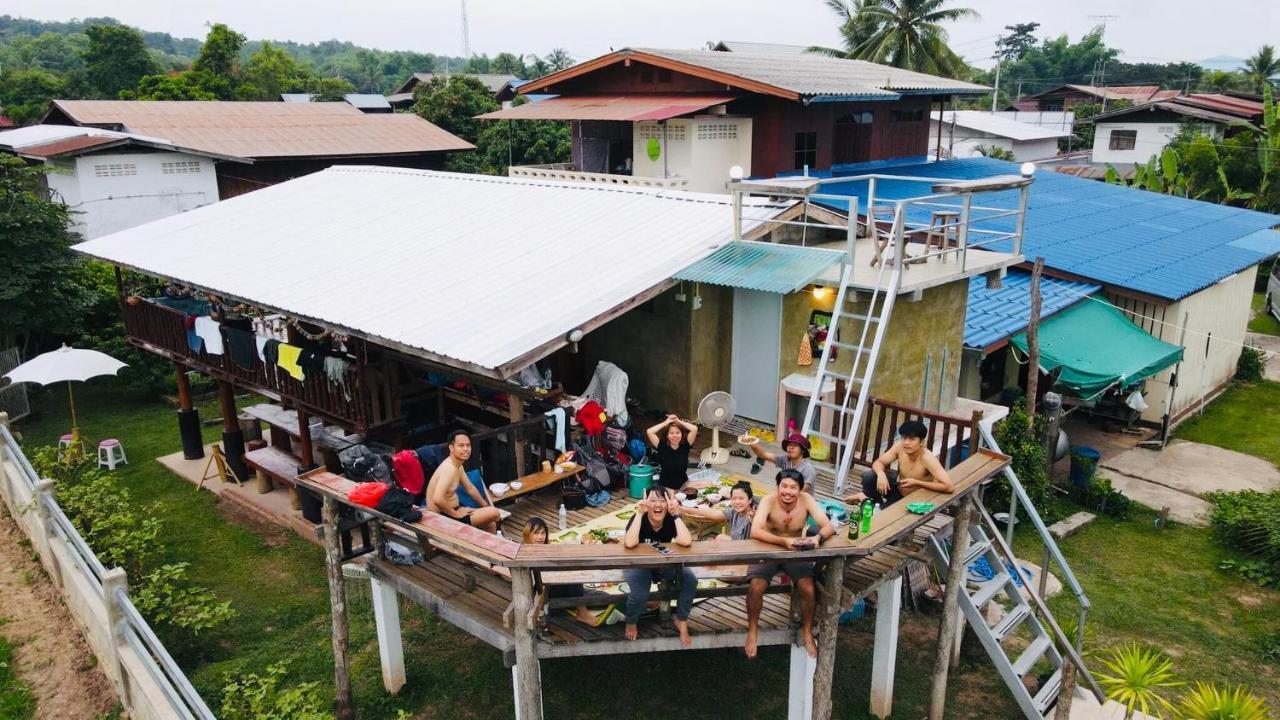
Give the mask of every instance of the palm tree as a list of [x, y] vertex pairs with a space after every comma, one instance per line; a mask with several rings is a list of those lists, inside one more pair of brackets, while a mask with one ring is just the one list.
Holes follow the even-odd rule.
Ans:
[[825, 0], [841, 21], [840, 31], [845, 47], [840, 51], [811, 47], [811, 51], [870, 61], [937, 75], [959, 77], [966, 72], [968, 66], [946, 44], [947, 34], [941, 23], [963, 19], [977, 19], [978, 12], [968, 8], [945, 7], [948, 0], [852, 0], [847, 3], [843, 0]]
[[1245, 61], [1245, 72], [1250, 79], [1254, 88], [1259, 91], [1269, 82], [1271, 77], [1280, 73], [1280, 59], [1276, 56], [1274, 46], [1264, 44], [1259, 49], [1257, 53]]

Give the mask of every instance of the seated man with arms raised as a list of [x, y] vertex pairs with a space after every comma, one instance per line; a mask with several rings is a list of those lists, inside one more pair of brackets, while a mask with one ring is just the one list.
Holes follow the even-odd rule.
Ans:
[[[776, 475], [777, 491], [762, 498], [752, 522], [752, 539], [799, 551], [812, 549], [834, 534], [830, 521], [813, 496], [804, 492], [805, 478], [797, 469], [786, 469]], [[801, 636], [811, 657], [816, 657], [818, 651], [811, 632], [815, 606], [814, 561], [796, 560], [763, 563], [752, 566], [748, 572], [750, 583], [747, 599], [748, 625], [745, 651], [748, 658], [756, 658], [759, 618], [763, 605], [763, 597], [772, 578], [781, 570], [787, 573], [799, 593], [802, 622]], [[805, 529], [810, 518], [818, 525], [818, 537], [805, 537]]]
[[[428, 483], [427, 498], [428, 510], [491, 533], [496, 533], [501, 512], [478, 492], [466, 475], [465, 464], [471, 455], [471, 438], [467, 432], [459, 430], [450, 434], [448, 440], [449, 455], [434, 472]], [[461, 507], [457, 494], [459, 487], [482, 507], [476, 508]]]
[[[862, 473], [862, 491], [846, 498], [846, 502], [857, 503], [869, 498], [874, 502], [889, 505], [920, 488], [947, 493], [952, 492], [953, 486], [949, 475], [938, 459], [924, 444], [928, 431], [927, 427], [919, 420], [911, 420], [902, 424], [898, 430], [899, 440], [890, 448], [875, 459], [871, 469]], [[897, 470], [888, 468], [896, 459]]]

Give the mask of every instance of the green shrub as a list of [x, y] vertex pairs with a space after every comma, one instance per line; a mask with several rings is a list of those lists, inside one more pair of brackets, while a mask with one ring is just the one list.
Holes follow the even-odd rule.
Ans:
[[1238, 360], [1235, 375], [1235, 379], [1242, 382], [1253, 383], [1261, 381], [1264, 376], [1264, 367], [1265, 363], [1262, 351], [1256, 348], [1245, 346], [1242, 350]]
[[1092, 475], [1086, 486], [1082, 488], [1073, 485], [1071, 492], [1074, 499], [1085, 508], [1118, 519], [1127, 519], [1131, 513], [1133, 501], [1114, 488], [1109, 479]]
[[219, 626], [237, 615], [228, 602], [219, 602], [211, 591], [188, 583], [186, 563], [164, 563], [163, 521], [137, 502], [112, 473], [102, 471], [88, 458], [76, 453], [61, 452], [56, 448], [44, 447], [31, 450], [29, 456], [38, 474], [54, 480], [58, 504], [79, 533], [105, 566], [124, 568], [130, 584], [130, 596], [144, 617], [157, 625], [196, 633]]
[[1236, 492], [1211, 492], [1205, 498], [1214, 506], [1211, 519], [1216, 537], [1224, 544], [1244, 552], [1263, 567], [1245, 567], [1246, 563], [1237, 568], [1256, 582], [1280, 578], [1280, 490], [1266, 493], [1250, 490]]
[[1268, 720], [1269, 714], [1263, 701], [1242, 686], [1230, 687], [1219, 687], [1208, 683], [1198, 682], [1193, 689], [1185, 693], [1180, 699], [1178, 707], [1178, 715], [1185, 720]]
[[234, 680], [229, 677], [223, 689], [221, 709], [219, 716], [222, 720], [328, 720], [332, 717], [325, 708], [327, 704], [321, 696], [318, 682], [304, 683], [291, 688], [281, 689], [280, 685], [287, 672], [287, 663], [279, 662], [267, 667], [264, 675], [251, 673]]
[[[1044, 442], [1045, 424], [1042, 416], [1036, 416], [1034, 423], [1021, 406], [1015, 404], [1006, 418], [996, 425], [994, 436], [1001, 450], [1011, 457], [1011, 467], [1038, 512], [1048, 524], [1056, 520], [1054, 506], [1051, 502], [1051, 492], [1046, 463]], [[988, 508], [998, 511], [1008, 507], [1012, 491], [1006, 478], [1000, 473], [986, 492], [984, 503]], [[1019, 504], [1019, 516], [1026, 518], [1025, 509]]]

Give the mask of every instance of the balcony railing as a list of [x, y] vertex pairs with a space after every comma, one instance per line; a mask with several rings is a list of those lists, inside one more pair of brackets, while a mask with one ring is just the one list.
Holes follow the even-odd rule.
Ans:
[[664, 178], [658, 177], [589, 172], [577, 170], [569, 163], [559, 163], [540, 165], [514, 166], [509, 167], [509, 177], [532, 178], [564, 182], [637, 187], [666, 188], [682, 189], [687, 187], [689, 183], [688, 178], [674, 177]]
[[357, 362], [350, 363], [345, 383], [350, 396], [339, 386], [331, 383], [323, 374], [315, 373], [300, 382], [281, 369], [256, 361], [251, 368], [243, 368], [233, 362], [229, 354], [218, 355], [193, 351], [188, 344], [183, 313], [152, 302], [140, 299], [123, 305], [123, 317], [128, 338], [135, 345], [193, 367], [214, 377], [271, 396], [285, 398], [316, 414], [349, 424], [361, 432], [388, 419], [373, 416], [366, 386], [364, 368]]

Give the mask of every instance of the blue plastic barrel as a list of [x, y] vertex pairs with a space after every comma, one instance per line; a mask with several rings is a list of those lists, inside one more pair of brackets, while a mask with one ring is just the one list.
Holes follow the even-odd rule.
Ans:
[[1100, 458], [1100, 451], [1087, 446], [1073, 446], [1071, 450], [1070, 479], [1073, 484], [1079, 487], [1086, 487], [1095, 472]]

